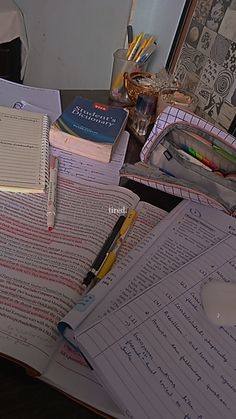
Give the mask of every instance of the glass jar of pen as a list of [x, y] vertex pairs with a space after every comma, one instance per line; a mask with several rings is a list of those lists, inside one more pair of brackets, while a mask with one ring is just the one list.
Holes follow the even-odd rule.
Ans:
[[116, 102], [120, 102], [124, 104], [130, 104], [130, 99], [127, 93], [126, 88], [124, 82], [124, 73], [130, 73], [136, 71], [146, 71], [149, 61], [150, 56], [152, 55], [156, 48], [156, 38], [142, 32], [135, 36], [133, 40], [129, 45], [129, 49], [119, 49], [113, 54], [114, 58], [113, 63], [112, 73], [110, 89], [110, 98]]
[[110, 98], [114, 101], [119, 102], [125, 105], [131, 104], [131, 102], [126, 89], [124, 81], [124, 76], [126, 73], [130, 73], [134, 71], [146, 71], [148, 64], [148, 60], [143, 62], [137, 62], [132, 60], [128, 60], [127, 57], [128, 49], [119, 49], [113, 53], [113, 58], [114, 56], [113, 64], [111, 81], [110, 90]]

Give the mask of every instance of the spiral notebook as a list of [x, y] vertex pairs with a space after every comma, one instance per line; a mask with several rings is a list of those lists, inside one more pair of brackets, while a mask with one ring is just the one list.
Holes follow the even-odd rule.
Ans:
[[43, 114], [10, 108], [0, 106], [0, 190], [4, 191], [23, 192], [27, 193], [34, 192], [43, 192], [47, 186], [48, 180], [48, 165], [49, 143], [49, 121], [48, 116]]

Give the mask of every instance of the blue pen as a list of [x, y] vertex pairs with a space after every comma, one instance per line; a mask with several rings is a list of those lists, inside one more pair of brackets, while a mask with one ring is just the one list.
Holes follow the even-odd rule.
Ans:
[[172, 173], [171, 173], [165, 170], [166, 169], [159, 168], [159, 170], [168, 176], [176, 178], [175, 177]]
[[157, 44], [154, 44], [152, 45], [145, 51], [144, 52], [143, 56], [142, 54], [141, 56], [137, 61], [137, 62], [142, 63], [146, 62], [154, 51], [156, 50]]

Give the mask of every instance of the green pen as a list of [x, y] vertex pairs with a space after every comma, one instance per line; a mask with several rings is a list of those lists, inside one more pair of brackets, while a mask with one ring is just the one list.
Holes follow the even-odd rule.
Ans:
[[236, 157], [231, 154], [218, 146], [214, 145], [212, 146], [215, 151], [223, 157], [224, 157], [228, 160], [231, 161], [231, 162], [236, 164]]

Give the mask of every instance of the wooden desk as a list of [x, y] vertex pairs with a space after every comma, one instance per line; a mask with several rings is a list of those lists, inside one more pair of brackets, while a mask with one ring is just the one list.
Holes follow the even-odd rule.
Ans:
[[[0, 357], [0, 419], [97, 419], [101, 417], [60, 393], [58, 391], [34, 378], [28, 376], [23, 368]], [[172, 209], [180, 200], [174, 197], [133, 182], [128, 181], [126, 186], [135, 191], [143, 199], [167, 210]], [[95, 99], [105, 103], [108, 99], [108, 95], [107, 91], [93, 91], [62, 91], [62, 106], [65, 107], [73, 98], [76, 94]], [[131, 136], [129, 146], [127, 152], [126, 161], [133, 163], [139, 159], [139, 154], [142, 146]]]

